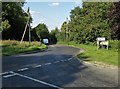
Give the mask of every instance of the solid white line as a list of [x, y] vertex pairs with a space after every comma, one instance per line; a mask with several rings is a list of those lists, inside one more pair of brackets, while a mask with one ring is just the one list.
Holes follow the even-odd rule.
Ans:
[[46, 65], [50, 65], [52, 63], [45, 63], [47, 64], [43, 64]]
[[38, 65], [36, 66], [34, 67], [36, 68], [41, 67], [43, 65]]
[[62, 88], [52, 84], [48, 83], [47, 83], [43, 81], [38, 80], [31, 77], [26, 76], [18, 73], [10, 72], [13, 73], [19, 76], [29, 79], [33, 81], [47, 85], [55, 88], [61, 88], [62, 89]]
[[15, 74], [12, 74], [3, 76], [5, 78], [11, 77], [17, 75]]
[[6, 74], [10, 73], [8, 72], [3, 72], [5, 73], [0, 73], [0, 76]]
[[18, 69], [18, 71], [22, 71], [30, 69], [28, 68], [21, 68], [23, 69]]

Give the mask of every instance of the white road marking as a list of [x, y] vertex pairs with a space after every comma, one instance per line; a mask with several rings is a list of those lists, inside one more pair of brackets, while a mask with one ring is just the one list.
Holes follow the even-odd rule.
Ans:
[[61, 61], [56, 61], [53, 63], [59, 63]]
[[3, 76], [5, 78], [11, 77], [17, 75], [15, 74], [12, 74]]
[[36, 68], [41, 67], [43, 65], [38, 65], [36, 66], [34, 67]]
[[47, 63], [43, 65], [49, 65], [53, 63]]
[[8, 72], [3, 72], [5, 73], [0, 73], [0, 76], [6, 74], [10, 73]]
[[54, 45], [50, 45], [50, 47], [56, 47]]
[[33, 81], [47, 85], [55, 88], [62, 89], [61, 87], [55, 85], [42, 81], [36, 79], [31, 77], [20, 74], [19, 73], [11, 72], [12, 73], [25, 78], [29, 79]]
[[59, 61], [64, 62], [66, 60], [61, 60]]
[[70, 58], [66, 60], [68, 60], [68, 61], [72, 59], [73, 58]]
[[18, 71], [22, 71], [30, 69], [28, 68], [21, 68], [23, 69], [18, 69]]
[[67, 61], [69, 60], [64, 60], [64, 62]]

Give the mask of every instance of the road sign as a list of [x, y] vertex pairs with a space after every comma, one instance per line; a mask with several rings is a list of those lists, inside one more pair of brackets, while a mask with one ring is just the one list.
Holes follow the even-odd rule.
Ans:
[[95, 40], [100, 41], [105, 41], [105, 37], [99, 37]]

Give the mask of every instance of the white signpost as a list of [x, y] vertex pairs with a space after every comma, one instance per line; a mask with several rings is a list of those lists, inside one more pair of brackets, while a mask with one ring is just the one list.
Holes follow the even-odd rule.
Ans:
[[105, 41], [105, 37], [99, 37], [98, 36], [97, 41]]
[[103, 48], [104, 45], [107, 46], [107, 50], [108, 50], [109, 42], [107, 41], [105, 41], [105, 37], [99, 37], [95, 40], [97, 40], [97, 51], [101, 45]]

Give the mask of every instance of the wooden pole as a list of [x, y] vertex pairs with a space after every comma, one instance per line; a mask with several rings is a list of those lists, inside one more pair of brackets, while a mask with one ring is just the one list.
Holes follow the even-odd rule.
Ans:
[[22, 36], [21, 42], [19, 43], [22, 43], [27, 29], [28, 24], [29, 26], [29, 45], [31, 41], [31, 37], [30, 28], [30, 17], [29, 6], [28, 8], [28, 12], [27, 10], [28, 16], [28, 20], [26, 24], [24, 32]]
[[25, 28], [22, 38], [20, 43], [24, 42], [23, 41], [24, 36], [26, 32], [27, 26], [28, 26], [29, 20], [28, 20], [26, 25]]
[[29, 23], [29, 45], [31, 42], [31, 37], [30, 26], [30, 21]]

